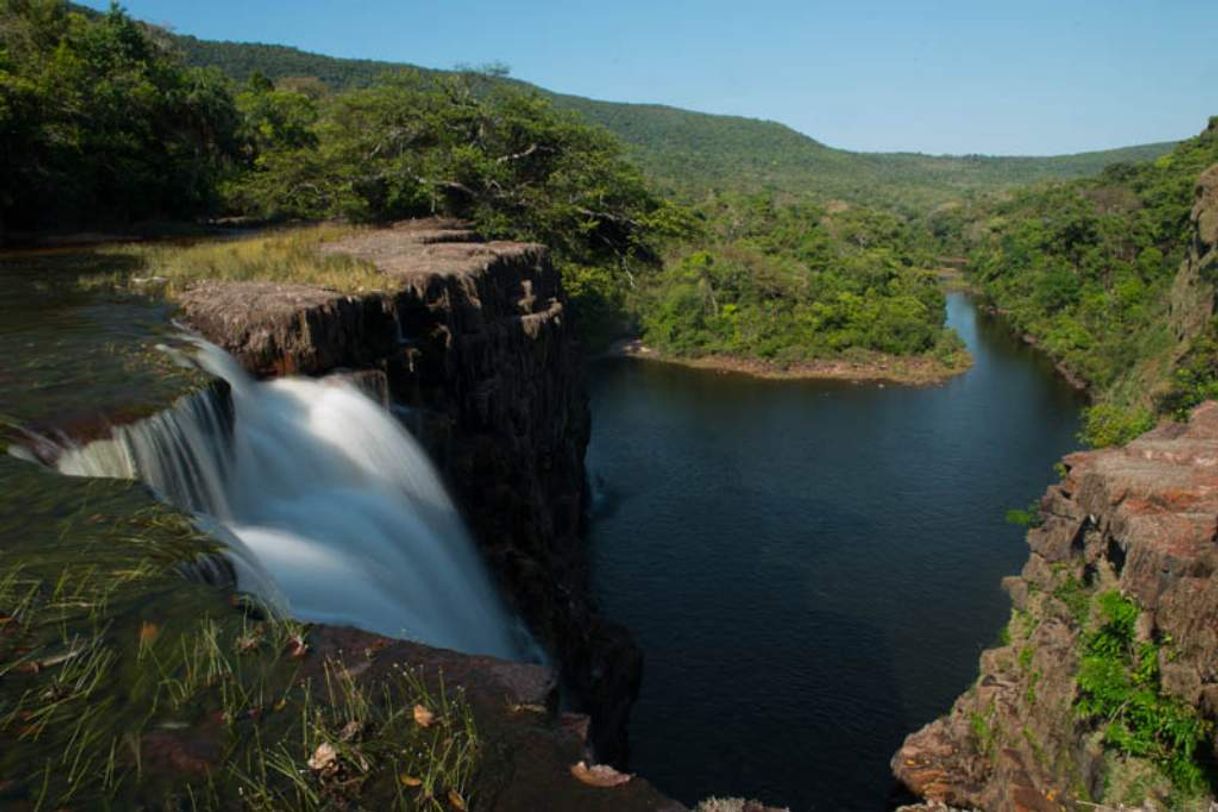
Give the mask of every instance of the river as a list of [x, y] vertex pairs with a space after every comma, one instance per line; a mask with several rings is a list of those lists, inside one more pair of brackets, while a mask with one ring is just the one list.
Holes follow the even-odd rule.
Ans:
[[596, 500], [591, 532], [594, 589], [605, 614], [634, 631], [646, 656], [642, 692], [631, 719], [632, 768], [686, 803], [710, 795], [745, 795], [800, 810], [884, 809], [894, 796], [887, 763], [905, 735], [941, 714], [975, 677], [978, 652], [996, 640], [1010, 610], [999, 579], [1017, 572], [1026, 556], [1022, 530], [1005, 522], [1006, 510], [1029, 505], [1056, 476], [1052, 464], [1077, 444], [1081, 400], [1040, 357], [959, 292], [948, 296], [947, 317], [975, 357], [973, 369], [939, 387], [913, 388], [810, 381], [768, 381], [628, 359], [601, 361], [592, 374], [593, 435], [588, 458]]

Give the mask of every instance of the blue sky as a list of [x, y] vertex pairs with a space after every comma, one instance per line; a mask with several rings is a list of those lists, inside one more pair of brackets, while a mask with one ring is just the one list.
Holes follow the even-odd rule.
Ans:
[[[596, 0], [563, 0], [127, 0], [126, 7], [135, 16], [204, 38], [273, 42], [333, 55], [400, 61], [441, 68], [462, 64], [506, 63], [515, 76], [554, 90], [608, 100], [663, 103], [692, 109], [778, 120], [833, 146], [859, 150], [909, 150], [935, 153], [1054, 154], [1181, 138], [1197, 133], [1218, 109], [1218, 0], [943, 0], [936, 2], [909, 0], [700, 0]], [[87, 0], [90, 6], [106, 7], [106, 0]]]

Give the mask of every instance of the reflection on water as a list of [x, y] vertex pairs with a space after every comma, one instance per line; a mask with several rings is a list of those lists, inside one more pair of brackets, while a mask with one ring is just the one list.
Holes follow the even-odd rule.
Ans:
[[1075, 445], [1080, 401], [1045, 362], [982, 314], [961, 294], [951, 294], [947, 316], [976, 357], [970, 372], [935, 388], [870, 387], [843, 383], [763, 381], [627, 360], [604, 362], [593, 377], [593, 438], [588, 456], [596, 507], [591, 533], [595, 589], [606, 614], [635, 631], [646, 653], [643, 693], [632, 718], [632, 767], [685, 802], [713, 794], [747, 794], [801, 809], [883, 809], [892, 786], [886, 764], [904, 736], [944, 711], [975, 676], [977, 653], [996, 638], [1010, 607], [998, 581], [1019, 569], [1026, 553], [1020, 529], [1004, 524], [1005, 510], [1028, 504], [1054, 479], [1052, 464]]

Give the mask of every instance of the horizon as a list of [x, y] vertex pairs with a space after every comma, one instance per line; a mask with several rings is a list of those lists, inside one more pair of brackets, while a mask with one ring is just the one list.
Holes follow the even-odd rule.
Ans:
[[[1017, 9], [977, 9], [959, 0], [949, 0], [930, 10], [913, 10], [890, 0], [850, 9], [805, 7], [790, 0], [775, 0], [746, 12], [717, 0], [699, 17], [689, 2], [658, 9], [631, 2], [592, 13], [538, 0], [509, 9], [475, 0], [437, 4], [372, 0], [355, 9], [327, 0], [300, 0], [291, 16], [264, 5], [220, 0], [202, 7], [179, 0], [132, 0], [123, 5], [133, 17], [202, 39], [285, 46], [336, 58], [393, 62], [446, 71], [463, 65], [505, 64], [518, 79], [553, 92], [618, 103], [648, 105], [777, 122], [830, 147], [859, 153], [918, 153], [933, 156], [1046, 157], [1181, 140], [1199, 132], [1216, 109], [1211, 88], [1218, 86], [1218, 58], [1207, 46], [1205, 33], [1218, 24], [1218, 5], [1186, 0], [1166, 12], [1136, 3], [1081, 0], [1066, 7], [1039, 0]], [[108, 0], [83, 0], [88, 7], [106, 9]]]

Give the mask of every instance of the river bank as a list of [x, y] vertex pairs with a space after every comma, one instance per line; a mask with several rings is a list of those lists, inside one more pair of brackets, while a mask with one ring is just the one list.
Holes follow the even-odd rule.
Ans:
[[941, 384], [967, 371], [972, 366], [972, 358], [966, 350], [959, 352], [953, 362], [947, 363], [929, 356], [899, 356], [869, 352], [863, 360], [841, 359], [819, 359], [782, 364], [764, 359], [724, 354], [711, 354], [687, 357], [660, 352], [636, 338], [621, 340], [613, 344], [603, 357], [614, 358], [631, 358], [717, 372], [737, 374], [772, 380], [832, 380], [862, 383], [926, 386]]
[[947, 295], [948, 324], [960, 334], [974, 357], [972, 368], [934, 387], [852, 385], [848, 380], [761, 380], [665, 364], [608, 359], [591, 367], [592, 437], [587, 460], [595, 499], [589, 539], [596, 597], [606, 615], [632, 628], [647, 655], [646, 671], [631, 727], [632, 767], [685, 803], [715, 792], [741, 793], [797, 809], [875, 810], [892, 801], [888, 760], [907, 734], [944, 711], [975, 674], [976, 650], [997, 636], [1009, 613], [999, 580], [1017, 570], [1024, 555], [1021, 530], [1004, 522], [1007, 510], [1025, 505], [1054, 478], [1052, 463], [1077, 446], [1080, 400], [1042, 358], [962, 294]]

